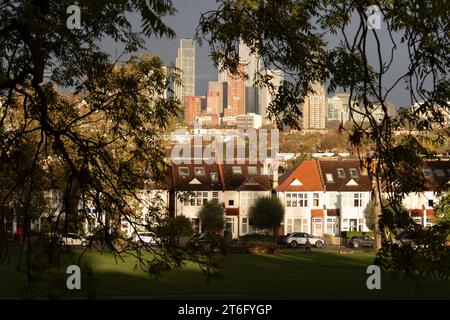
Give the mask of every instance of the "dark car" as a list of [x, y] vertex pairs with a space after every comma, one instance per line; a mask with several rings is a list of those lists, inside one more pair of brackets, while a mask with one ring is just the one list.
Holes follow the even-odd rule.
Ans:
[[375, 242], [373, 238], [369, 236], [353, 236], [347, 240], [347, 246], [355, 248], [364, 247], [370, 247], [370, 248], [374, 247]]
[[410, 246], [413, 248], [417, 248], [417, 247], [416, 243], [412, 240], [407, 232], [402, 232], [397, 235], [395, 239], [393, 239], [392, 243], [400, 247], [403, 246]]
[[213, 248], [217, 248], [221, 246], [223, 242], [223, 238], [219, 235], [211, 234], [203, 233], [205, 234], [196, 234], [190, 238], [190, 239], [187, 244], [189, 248], [194, 249], [198, 249], [202, 248], [204, 249], [209, 248], [209, 249]]

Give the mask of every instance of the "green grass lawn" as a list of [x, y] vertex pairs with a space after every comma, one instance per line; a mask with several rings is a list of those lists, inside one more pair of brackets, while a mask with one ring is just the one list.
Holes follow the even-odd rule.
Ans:
[[[88, 252], [86, 258], [95, 272], [97, 298], [164, 299], [330, 299], [448, 299], [450, 295], [450, 283], [428, 282], [426, 287], [419, 290], [411, 283], [405, 280], [397, 281], [382, 273], [381, 290], [367, 290], [366, 285], [366, 267], [372, 263], [374, 257], [373, 253], [361, 252], [345, 255], [336, 253], [314, 252], [310, 254], [300, 251], [273, 255], [269, 254], [228, 254], [223, 261], [223, 278], [208, 282], [198, 267], [188, 263], [182, 270], [170, 273], [156, 280], [139, 270], [134, 272], [135, 258], [128, 257], [125, 262], [116, 262], [111, 254], [100, 254], [96, 252]], [[24, 283], [22, 275], [14, 271], [14, 256], [9, 265], [4, 263], [0, 265], [0, 297], [21, 297], [20, 289]], [[61, 286], [65, 288], [66, 275], [61, 271]], [[89, 281], [82, 277], [82, 287], [83, 281]]]

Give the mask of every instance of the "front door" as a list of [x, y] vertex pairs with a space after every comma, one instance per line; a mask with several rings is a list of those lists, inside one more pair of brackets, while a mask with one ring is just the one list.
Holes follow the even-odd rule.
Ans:
[[350, 231], [357, 231], [357, 219], [350, 219]]
[[323, 218], [313, 218], [313, 227], [312, 234], [318, 236], [323, 236]]
[[231, 233], [233, 239], [236, 239], [237, 237], [237, 217], [233, 216], [234, 217], [226, 217], [226, 221], [225, 230], [230, 233]]

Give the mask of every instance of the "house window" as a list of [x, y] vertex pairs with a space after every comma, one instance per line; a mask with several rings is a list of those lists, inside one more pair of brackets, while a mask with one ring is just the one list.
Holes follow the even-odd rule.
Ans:
[[242, 167], [238, 166], [233, 166], [232, 169], [233, 174], [242, 174]]
[[218, 203], [219, 193], [217, 191], [213, 191], [215, 192], [212, 192], [212, 199], [213, 201], [217, 201]]
[[291, 207], [292, 202], [291, 201], [291, 193], [286, 193], [286, 205], [287, 207]]
[[337, 193], [331, 192], [332, 193], [327, 193], [328, 197], [328, 199], [327, 208], [339, 208], [338, 197]]
[[422, 225], [422, 217], [413, 217], [414, 224], [415, 223], [421, 225]]
[[305, 193], [299, 193], [298, 196], [298, 201], [299, 207], [307, 207], [308, 205], [307, 194]]
[[309, 220], [308, 218], [301, 218], [299, 219], [287, 219], [287, 224], [286, 233], [301, 232], [308, 232], [308, 228]]
[[354, 193], [354, 199], [353, 203], [354, 205], [352, 206], [357, 207], [362, 207], [362, 194], [360, 193]]
[[357, 173], [357, 170], [353, 168], [351, 168], [350, 171], [350, 175], [352, 178], [356, 178], [358, 177]]
[[217, 172], [212, 172], [210, 173], [211, 183], [216, 183], [220, 180], [218, 180], [218, 176]]
[[253, 167], [248, 167], [248, 173], [249, 175], [253, 175], [257, 174], [257, 167], [251, 166]]
[[249, 208], [253, 205], [255, 201], [261, 194], [260, 192], [241, 192], [240, 195], [241, 195], [240, 200], [240, 208], [244, 209], [248, 209]]
[[195, 175], [198, 176], [204, 176], [205, 174], [205, 168], [201, 167], [196, 167], [195, 170]]
[[358, 225], [358, 231], [363, 231], [364, 229], [365, 223], [365, 219], [359, 219], [358, 222], [359, 222]]
[[434, 202], [431, 198], [431, 200], [428, 200], [428, 207], [433, 207], [434, 206]]
[[338, 175], [340, 178], [346, 177], [345, 176], [345, 172], [343, 168], [339, 168], [337, 169]]
[[199, 218], [192, 218], [191, 221], [192, 226], [194, 231], [194, 233], [200, 233], [200, 223]]
[[308, 205], [308, 195], [305, 193], [286, 193], [286, 206], [289, 207], [307, 207]]
[[327, 173], [326, 176], [326, 182], [329, 183], [333, 183], [334, 181], [333, 177], [331, 173]]
[[243, 234], [247, 234], [248, 232], [248, 218], [242, 218], [241, 229], [241, 233]]
[[326, 229], [326, 233], [331, 234], [335, 234], [336, 232], [335, 217], [328, 217], [327, 220]]
[[435, 169], [435, 172], [436, 176], [441, 177], [445, 177], [445, 173], [443, 169]]
[[234, 207], [234, 200], [233, 199], [229, 199], [228, 202], [228, 206], [230, 207]]
[[179, 167], [179, 175], [182, 176], [188, 176], [189, 174], [189, 168], [187, 167]]
[[194, 201], [191, 200], [190, 202], [191, 206], [201, 206], [205, 204], [208, 200], [208, 192], [196, 192], [195, 195], [195, 199], [193, 199]]
[[313, 205], [314, 207], [318, 207], [319, 205], [319, 193], [313, 193]]
[[343, 219], [342, 224], [342, 231], [347, 231], [349, 230], [348, 219]]

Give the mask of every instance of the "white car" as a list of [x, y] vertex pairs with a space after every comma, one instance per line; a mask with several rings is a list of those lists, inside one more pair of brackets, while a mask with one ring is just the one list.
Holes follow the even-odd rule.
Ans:
[[310, 234], [302, 232], [295, 232], [293, 233], [287, 234], [284, 239], [284, 242], [294, 248], [298, 247], [300, 245], [305, 245], [308, 238], [311, 245], [316, 247], [320, 247], [324, 245], [325, 244], [325, 240], [323, 238], [310, 235]]
[[142, 245], [145, 243], [151, 245], [156, 245], [157, 243], [156, 236], [154, 233], [150, 232], [138, 232], [138, 233], [134, 235], [133, 240], [134, 242], [139, 244]]
[[69, 233], [62, 235], [62, 236], [59, 242], [61, 246], [81, 246], [85, 247], [88, 245], [89, 241], [86, 239], [74, 233]]

